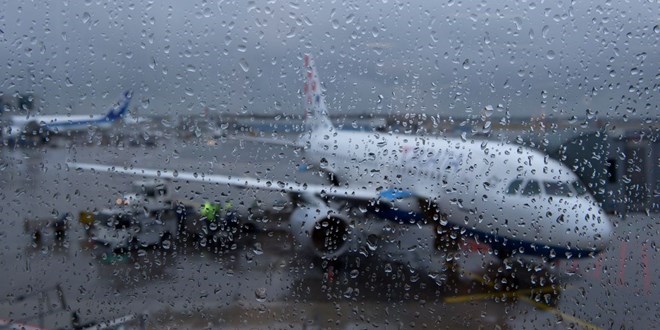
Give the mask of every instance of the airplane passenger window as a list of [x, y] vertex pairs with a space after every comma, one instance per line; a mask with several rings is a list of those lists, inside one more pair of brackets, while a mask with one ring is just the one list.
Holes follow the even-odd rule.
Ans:
[[589, 193], [586, 187], [578, 180], [579, 181], [575, 181], [571, 182], [572, 187], [574, 188], [578, 195], [584, 195]]
[[539, 195], [541, 192], [541, 188], [538, 181], [534, 180], [529, 180], [526, 184], [524, 188], [521, 193], [522, 195], [527, 196]]
[[556, 182], [544, 181], [543, 184], [545, 193], [551, 196], [565, 196], [567, 197], [573, 195], [573, 192], [570, 187], [568, 183], [564, 182]]
[[523, 181], [520, 179], [516, 179], [510, 184], [507, 190], [507, 194], [513, 195], [518, 194], [520, 187]]

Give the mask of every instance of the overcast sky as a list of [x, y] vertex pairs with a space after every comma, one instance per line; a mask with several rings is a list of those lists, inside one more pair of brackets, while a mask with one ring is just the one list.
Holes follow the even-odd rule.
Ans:
[[332, 113], [398, 113], [411, 112], [460, 116], [479, 113], [487, 105], [500, 105], [512, 115], [584, 116], [588, 109], [601, 117], [622, 115], [658, 118], [660, 10], [656, 1], [515, 1], [335, 1], [322, 4], [294, 1], [184, 1], [122, 2], [86, 0], [82, 1], [5, 1], [0, 4], [0, 91], [7, 93], [33, 91], [39, 98], [43, 113], [101, 113], [116, 100], [122, 90], [134, 90], [133, 110], [143, 114], [184, 114], [201, 112], [205, 106], [222, 113], [301, 113], [302, 53], [313, 53], [325, 89], [328, 105]]

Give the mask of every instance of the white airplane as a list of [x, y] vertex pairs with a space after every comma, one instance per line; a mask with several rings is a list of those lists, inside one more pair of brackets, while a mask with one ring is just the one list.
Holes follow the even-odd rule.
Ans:
[[546, 259], [590, 257], [607, 247], [614, 229], [607, 216], [569, 168], [541, 153], [521, 146], [495, 141], [483, 141], [337, 130], [329, 120], [319, 79], [310, 57], [306, 54], [304, 58], [306, 82], [304, 86], [307, 131], [293, 145], [302, 146], [307, 161], [327, 172], [330, 184], [324, 185], [265, 180], [257, 178], [222, 175], [207, 175], [171, 170], [75, 163], [68, 163], [70, 168], [227, 185], [280, 192], [295, 197], [296, 207], [291, 214], [289, 226], [302, 250], [327, 259], [333, 259], [350, 250], [362, 251], [361, 243], [412, 266], [428, 270], [439, 270], [447, 255], [440, 250], [452, 251], [453, 241], [459, 237], [471, 237], [490, 245], [501, 259], [516, 254], [541, 256]]
[[3, 128], [3, 139], [15, 142], [22, 138], [33, 136], [41, 138], [44, 143], [50, 135], [77, 132], [86, 130], [90, 127], [97, 127], [103, 129], [109, 128], [113, 123], [123, 117], [127, 111], [131, 100], [131, 93], [127, 91], [122, 94], [122, 99], [109, 110], [107, 114], [103, 115], [57, 115], [21, 116], [15, 115], [10, 117], [9, 124]]

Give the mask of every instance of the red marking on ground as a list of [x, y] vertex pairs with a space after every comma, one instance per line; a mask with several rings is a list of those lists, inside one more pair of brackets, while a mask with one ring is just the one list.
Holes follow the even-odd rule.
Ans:
[[43, 330], [47, 328], [43, 328], [22, 323], [15, 323], [10, 320], [4, 319], [0, 319], [0, 327], [13, 329], [32, 330]]
[[651, 289], [650, 265], [650, 263], [648, 251], [648, 247], [646, 243], [642, 243], [642, 258], [643, 276], [644, 290], [648, 296], [649, 293], [650, 295]]
[[603, 257], [602, 255], [598, 257], [594, 266], [594, 277], [598, 280], [600, 280], [602, 272]]
[[624, 284], [625, 276], [625, 259], [627, 256], [627, 250], [628, 246], [627, 242], [623, 241], [620, 247], [619, 265], [619, 269], [618, 278], [619, 285], [623, 285]]
[[579, 271], [579, 265], [577, 261], [577, 260], [574, 259], [571, 264], [571, 266], [570, 271], [574, 273], [578, 273]]
[[489, 249], [489, 246], [485, 244], [469, 239], [471, 240], [466, 240], [466, 244], [469, 251], [474, 252], [487, 253]]

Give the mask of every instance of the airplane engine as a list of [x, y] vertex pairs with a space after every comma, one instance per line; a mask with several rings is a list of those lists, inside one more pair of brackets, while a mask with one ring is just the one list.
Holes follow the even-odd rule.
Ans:
[[296, 240], [301, 246], [302, 251], [308, 251], [315, 255], [325, 259], [332, 259], [338, 257], [348, 250], [348, 242], [352, 234], [347, 219], [343, 216], [339, 215], [337, 211], [325, 205], [318, 206], [304, 206], [296, 208], [291, 214], [290, 219], [291, 232]]

